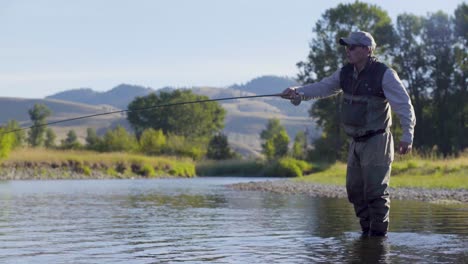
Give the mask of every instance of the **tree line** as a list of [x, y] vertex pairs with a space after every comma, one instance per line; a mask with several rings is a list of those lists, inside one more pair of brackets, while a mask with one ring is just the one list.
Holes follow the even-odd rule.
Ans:
[[[394, 25], [387, 12], [378, 6], [356, 1], [349, 4], [341, 4], [324, 12], [313, 28], [314, 36], [310, 43], [310, 51], [306, 60], [297, 64], [299, 69], [298, 80], [303, 84], [316, 82], [329, 75], [346, 63], [345, 49], [337, 43], [340, 37], [347, 36], [349, 32], [361, 30], [371, 32], [377, 43], [376, 57], [396, 70], [409, 92], [415, 111], [417, 121], [414, 138], [414, 148], [421, 153], [434, 153], [444, 155], [457, 155], [468, 147], [468, 103], [467, 88], [468, 56], [466, 47], [468, 43], [468, 7], [466, 3], [459, 4], [452, 16], [441, 11], [423, 16], [408, 14], [399, 14]], [[309, 111], [310, 116], [314, 117], [324, 133], [314, 143], [315, 151], [311, 153], [311, 159], [324, 158], [331, 160], [345, 160], [348, 146], [348, 141], [340, 124], [341, 95], [316, 101]], [[401, 133], [398, 119], [394, 118], [393, 131], [397, 138]]]
[[162, 155], [185, 156], [195, 159], [205, 158], [214, 159], [230, 159], [238, 156], [230, 147], [226, 135], [220, 132], [224, 125], [225, 110], [216, 102], [208, 102], [200, 104], [180, 105], [173, 107], [154, 108], [142, 111], [135, 110], [151, 106], [209, 99], [208, 97], [193, 94], [190, 90], [176, 90], [172, 92], [163, 92], [135, 98], [129, 105], [127, 119], [134, 131], [130, 132], [121, 125], [107, 130], [104, 135], [99, 136], [94, 128], [87, 128], [85, 143], [81, 144], [75, 130], [70, 130], [60, 144], [56, 143], [56, 135], [52, 128], [47, 126], [47, 119], [52, 113], [46, 105], [36, 103], [28, 112], [33, 125], [26, 134], [25, 130], [21, 130], [17, 121], [11, 120], [4, 126], [0, 132], [17, 130], [16, 132], [4, 134], [0, 136], [2, 147], [0, 154], [6, 153], [11, 149], [27, 145], [31, 147], [41, 147], [61, 149], [84, 149], [102, 152], [134, 152], [149, 155]]
[[[314, 36], [310, 43], [310, 51], [306, 60], [298, 63], [298, 80], [303, 84], [316, 82], [329, 75], [347, 62], [344, 48], [338, 44], [338, 39], [353, 31], [362, 30], [370, 32], [375, 38], [378, 45], [375, 56], [396, 70], [407, 88], [413, 104], [417, 120], [414, 139], [414, 148], [419, 152], [445, 155], [457, 155], [468, 147], [468, 99], [467, 92], [468, 52], [466, 48], [468, 41], [468, 6], [464, 3], [460, 4], [452, 15], [441, 12], [420, 16], [405, 13], [398, 16], [394, 25], [387, 12], [378, 6], [357, 1], [349, 4], [341, 4], [324, 12], [313, 28]], [[187, 156], [197, 159], [205, 157], [212, 159], [226, 159], [238, 156], [230, 147], [226, 136], [221, 132], [224, 125], [225, 110], [216, 102], [156, 108], [144, 111], [135, 110], [151, 106], [209, 99], [208, 97], [194, 94], [189, 90], [177, 90], [135, 98], [129, 105], [127, 119], [134, 131], [130, 132], [120, 126], [110, 129], [100, 137], [93, 128], [88, 128], [84, 146], [79, 142], [75, 131], [70, 130], [66, 138], [57, 146], [55, 132], [46, 126], [46, 118], [52, 113], [43, 105], [36, 105], [28, 111], [34, 126], [27, 134], [23, 131], [0, 136], [0, 157], [10, 149], [26, 144], [34, 147], [43, 146], [50, 148], [77, 149], [83, 148], [98, 151], [116, 151], [139, 152], [149, 155], [172, 155]], [[300, 159], [346, 160], [348, 141], [340, 124], [341, 95], [316, 101], [308, 112], [323, 130], [322, 136], [313, 142], [312, 152], [307, 149], [307, 139], [304, 131], [297, 134], [291, 147], [288, 135], [277, 119], [270, 120], [260, 135], [262, 142], [262, 152], [268, 160], [288, 156]], [[397, 139], [402, 134], [398, 119], [395, 115], [392, 131]], [[10, 131], [20, 128], [15, 120], [8, 122], [0, 131]]]
[[[187, 90], [176, 90], [171, 93], [162, 92], [158, 95], [154, 94], [136, 98], [130, 104], [127, 118], [133, 129], [133, 133], [121, 126], [109, 129], [100, 137], [94, 128], [87, 128], [84, 144], [79, 141], [77, 134], [74, 130], [69, 130], [65, 138], [61, 140], [60, 145], [56, 143], [57, 136], [52, 128], [47, 126], [47, 119], [52, 113], [45, 104], [36, 104], [28, 111], [33, 127], [27, 131], [21, 130], [17, 121], [11, 120], [3, 127], [3, 131], [17, 131], [0, 137], [4, 141], [0, 144], [11, 146], [4, 151], [24, 146], [79, 150], [83, 149], [101, 152], [135, 152], [147, 155], [163, 155], [186, 156], [195, 159], [205, 158], [217, 160], [239, 158], [240, 156], [231, 149], [226, 135], [220, 132], [223, 126], [225, 110], [216, 102], [189, 105], [185, 107], [157, 108], [141, 111], [135, 109], [158, 105], [201, 100], [207, 99], [206, 97], [193, 94]], [[290, 139], [284, 126], [280, 124], [279, 119], [269, 119], [265, 129], [259, 134], [262, 141], [262, 152], [267, 160], [277, 160], [287, 156], [304, 161], [307, 156], [307, 135], [302, 131], [297, 134], [290, 150], [289, 147]], [[195, 124], [192, 120], [196, 120]]]

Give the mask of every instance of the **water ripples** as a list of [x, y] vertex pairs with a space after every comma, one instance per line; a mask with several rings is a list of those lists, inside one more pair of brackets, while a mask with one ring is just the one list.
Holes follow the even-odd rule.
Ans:
[[468, 212], [463, 209], [416, 202], [397, 202], [392, 203], [391, 232], [387, 240], [363, 240], [359, 238], [357, 222], [351, 206], [344, 199], [324, 199], [295, 195], [285, 195], [255, 192], [242, 192], [225, 189], [223, 185], [240, 179], [212, 179], [181, 180], [91, 181], [0, 182], [0, 262], [31, 263], [168, 263], [179, 262], [202, 263], [208, 262], [223, 263], [315, 263], [325, 262], [344, 263], [356, 261], [451, 263], [466, 259], [468, 246], [467, 231]]

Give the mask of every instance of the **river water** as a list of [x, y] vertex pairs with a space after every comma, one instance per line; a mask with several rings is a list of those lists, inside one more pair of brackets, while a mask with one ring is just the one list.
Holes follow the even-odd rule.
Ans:
[[207, 263], [395, 263], [468, 263], [468, 211], [466, 206], [446, 206], [412, 201], [392, 201], [391, 220], [391, 231], [387, 239], [360, 239], [358, 225], [350, 204], [345, 199], [313, 198], [301, 195], [288, 195], [249, 191], [238, 191], [225, 188], [225, 184], [264, 179], [240, 178], [197, 178], [193, 179], [119, 180], [84, 180], [18, 181], [0, 182], [0, 263]]

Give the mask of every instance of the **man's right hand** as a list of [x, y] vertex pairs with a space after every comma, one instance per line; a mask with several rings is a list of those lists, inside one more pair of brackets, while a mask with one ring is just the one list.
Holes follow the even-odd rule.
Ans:
[[295, 89], [290, 87], [287, 88], [282, 92], [281, 97], [285, 99], [290, 99], [288, 100], [294, 99], [297, 95], [298, 97], [298, 95]]
[[399, 154], [404, 155], [410, 152], [411, 152], [412, 148], [412, 145], [409, 143], [402, 141], [401, 140], [398, 148], [398, 150]]

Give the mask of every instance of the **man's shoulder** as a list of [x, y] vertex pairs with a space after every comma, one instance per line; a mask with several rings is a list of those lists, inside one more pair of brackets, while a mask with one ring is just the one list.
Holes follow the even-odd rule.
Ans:
[[393, 69], [385, 63], [379, 61], [375, 61], [375, 67], [376, 67], [381, 70], [385, 70], [384, 71], [388, 69]]

